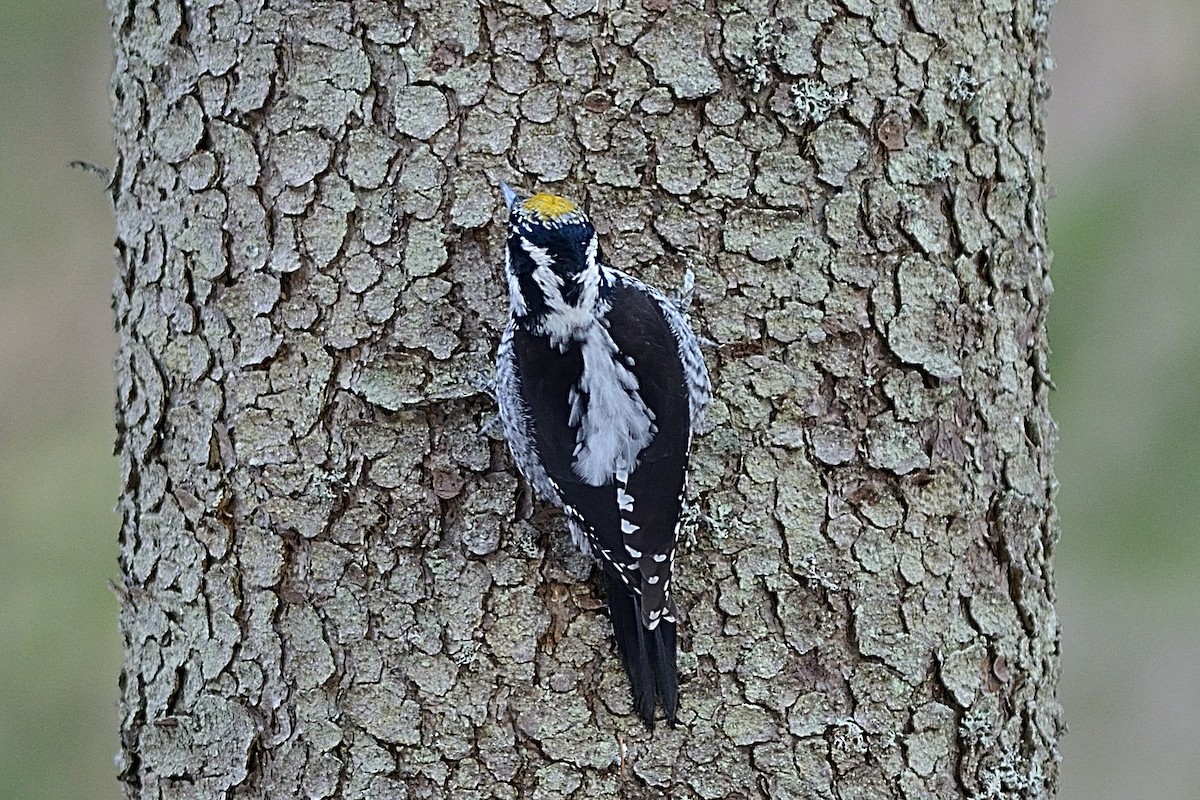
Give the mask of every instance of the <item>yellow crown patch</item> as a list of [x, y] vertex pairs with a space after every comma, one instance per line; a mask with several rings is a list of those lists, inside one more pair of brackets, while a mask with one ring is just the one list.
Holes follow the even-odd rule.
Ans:
[[535, 213], [544, 219], [553, 220], [575, 211], [576, 207], [572, 202], [563, 197], [546, 193], [538, 193], [529, 198], [522, 203], [522, 207], [529, 212]]

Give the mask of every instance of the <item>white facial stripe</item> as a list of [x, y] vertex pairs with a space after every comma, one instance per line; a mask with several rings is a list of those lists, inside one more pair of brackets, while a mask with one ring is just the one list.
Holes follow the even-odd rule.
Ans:
[[526, 251], [537, 266], [547, 268], [551, 267], [553, 263], [553, 259], [547, 250], [534, 244], [524, 237], [520, 238], [521, 247]]
[[553, 271], [549, 266], [540, 265], [535, 268], [532, 274], [533, 278], [548, 300], [552, 298], [561, 298], [561, 294], [562, 278]]

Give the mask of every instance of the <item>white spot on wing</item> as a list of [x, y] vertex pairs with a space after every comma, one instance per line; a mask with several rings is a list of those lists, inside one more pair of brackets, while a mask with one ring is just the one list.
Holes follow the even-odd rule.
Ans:
[[620, 511], [632, 513], [634, 505], [634, 499], [632, 495], [626, 492], [623, 485], [617, 486], [617, 501]]
[[634, 559], [642, 557], [642, 552], [626, 544], [625, 548], [631, 557], [636, 558]]
[[622, 534], [631, 535], [640, 529], [641, 527], [627, 520], [622, 519], [621, 524]]

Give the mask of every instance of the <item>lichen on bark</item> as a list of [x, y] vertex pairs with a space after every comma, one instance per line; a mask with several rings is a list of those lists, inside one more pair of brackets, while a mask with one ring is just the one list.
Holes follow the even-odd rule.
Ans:
[[[693, 0], [442, 2], [131, 3], [114, 0], [117, 255], [118, 413], [121, 490], [121, 777], [129, 797], [1050, 797], [1057, 783], [1057, 637], [1050, 553], [1056, 538], [1044, 319], [1049, 291], [1042, 158], [1046, 4], [1040, 0], [995, 3], [748, 1], [705, 6]], [[496, 180], [569, 194], [591, 210], [613, 263], [667, 289], [692, 268], [698, 280], [693, 316], [706, 338], [716, 392], [707, 433], [696, 442], [692, 488], [700, 521], [679, 559], [681, 725], [649, 734], [636, 722], [585, 560], [567, 542], [559, 517], [531, 503], [500, 442], [478, 433], [493, 410], [479, 388], [506, 313]]]

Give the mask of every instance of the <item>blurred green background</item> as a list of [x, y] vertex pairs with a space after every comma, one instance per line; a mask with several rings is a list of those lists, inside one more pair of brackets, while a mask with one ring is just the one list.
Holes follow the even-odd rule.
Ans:
[[[1200, 461], [1200, 8], [1191, 0], [1090, 0], [1055, 5], [1052, 38], [1055, 60], [1048, 160], [1057, 196], [1049, 205], [1055, 291], [1051, 317], [1055, 412], [1063, 435], [1058, 460], [1063, 538], [1057, 556], [1064, 670], [1061, 691], [1070, 731], [1063, 741], [1063, 800], [1200, 799]], [[115, 577], [117, 473], [112, 448], [112, 220], [101, 178], [66, 166], [74, 158], [110, 165], [108, 79], [111, 57], [106, 13], [100, 1], [62, 0], [55, 4], [0, 0], [0, 798], [105, 800], [119, 797], [112, 761], [117, 748], [115, 703], [120, 654], [110, 580]]]

